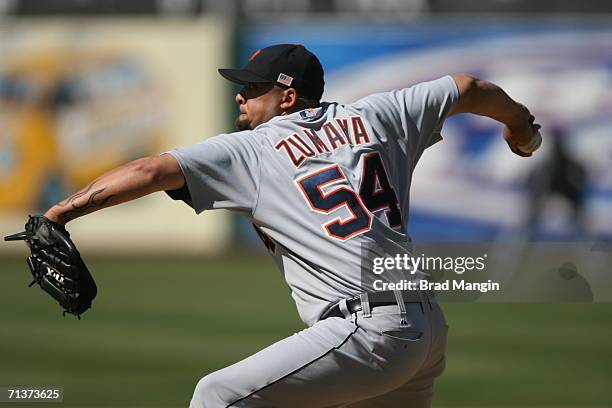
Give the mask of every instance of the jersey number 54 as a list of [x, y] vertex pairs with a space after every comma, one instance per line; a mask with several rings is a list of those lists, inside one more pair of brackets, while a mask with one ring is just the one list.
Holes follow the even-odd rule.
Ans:
[[393, 228], [402, 227], [401, 213], [399, 209], [397, 196], [390, 183], [381, 158], [378, 152], [364, 154], [363, 161], [363, 171], [358, 194], [352, 189], [344, 185], [326, 192], [322, 191], [324, 187], [339, 180], [348, 181], [339, 166], [335, 164], [316, 171], [300, 178], [296, 182], [307, 201], [312, 211], [325, 214], [330, 214], [342, 207], [346, 207], [352, 216], [344, 220], [338, 217], [322, 226], [331, 237], [344, 241], [370, 230], [372, 222], [373, 213], [384, 208], [389, 225]]

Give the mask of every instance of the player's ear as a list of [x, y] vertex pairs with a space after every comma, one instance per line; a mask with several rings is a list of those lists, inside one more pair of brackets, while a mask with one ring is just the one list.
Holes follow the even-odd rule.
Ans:
[[293, 88], [288, 88], [283, 90], [283, 94], [281, 100], [280, 108], [285, 111], [289, 111], [295, 107], [297, 103], [298, 99], [297, 91]]

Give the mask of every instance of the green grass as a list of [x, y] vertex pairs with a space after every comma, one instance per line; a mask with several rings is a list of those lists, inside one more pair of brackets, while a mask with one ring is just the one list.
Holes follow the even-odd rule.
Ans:
[[[0, 260], [0, 386], [29, 385], [55, 385], [65, 387], [64, 407], [186, 407], [197, 380], [205, 374], [230, 364], [302, 328], [284, 283], [269, 258], [242, 255], [203, 260], [95, 260], [88, 263], [96, 277], [100, 293], [91, 310], [79, 321], [72, 317], [62, 318], [58, 305], [35, 288], [27, 288], [29, 273], [23, 260]], [[512, 407], [595, 407], [612, 406], [612, 304], [509, 304], [451, 303], [445, 305], [450, 331], [447, 370], [436, 385], [435, 407]]]

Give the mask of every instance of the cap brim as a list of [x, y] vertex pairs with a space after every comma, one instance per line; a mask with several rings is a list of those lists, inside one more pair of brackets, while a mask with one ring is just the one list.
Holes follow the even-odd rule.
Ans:
[[245, 69], [218, 69], [218, 71], [223, 77], [232, 82], [243, 85], [249, 83], [270, 83], [271, 81]]

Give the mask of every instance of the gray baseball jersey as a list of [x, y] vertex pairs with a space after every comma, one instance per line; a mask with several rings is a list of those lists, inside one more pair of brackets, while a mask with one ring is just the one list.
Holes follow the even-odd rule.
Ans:
[[172, 198], [182, 198], [198, 213], [210, 209], [229, 209], [247, 216], [254, 224], [258, 233], [275, 259], [290, 289], [302, 320], [309, 326], [314, 324], [330, 303], [359, 294], [361, 286], [360, 270], [363, 245], [387, 244], [408, 252], [410, 240], [406, 232], [410, 185], [414, 168], [425, 149], [441, 139], [440, 133], [444, 120], [460, 95], [452, 76], [445, 77], [404, 89], [370, 95], [352, 104], [322, 103], [320, 107], [276, 117], [252, 130], [219, 135], [194, 145], [167, 152], [176, 158], [184, 174], [189, 197], [170, 191]]

